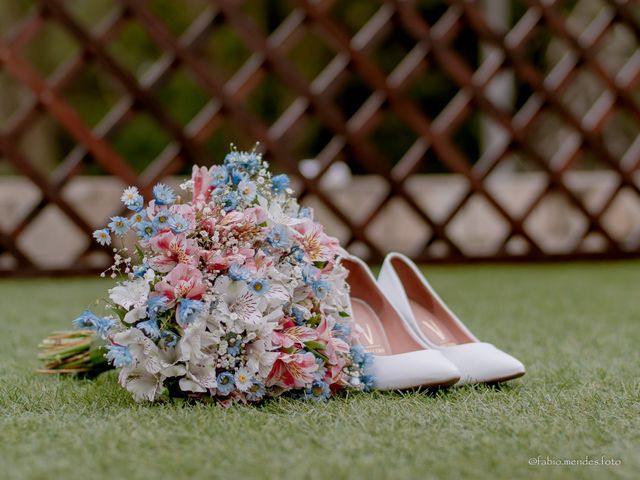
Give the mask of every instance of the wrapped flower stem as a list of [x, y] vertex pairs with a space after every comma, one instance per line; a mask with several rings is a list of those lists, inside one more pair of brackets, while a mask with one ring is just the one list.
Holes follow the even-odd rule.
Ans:
[[42, 368], [38, 369], [38, 373], [53, 374], [73, 374], [92, 377], [112, 368], [105, 357], [106, 350], [104, 341], [100, 340], [92, 330], [67, 331], [55, 332], [42, 340], [38, 347], [40, 352], [37, 358], [43, 362]]

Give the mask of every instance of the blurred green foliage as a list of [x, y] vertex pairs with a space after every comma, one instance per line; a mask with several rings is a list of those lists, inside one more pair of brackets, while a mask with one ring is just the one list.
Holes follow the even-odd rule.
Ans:
[[[97, 62], [93, 62], [63, 91], [63, 96], [91, 126], [95, 126], [126, 92]], [[149, 115], [139, 109], [110, 137], [115, 149], [130, 162], [136, 171], [141, 172], [170, 142], [170, 135]], [[186, 126], [212, 98], [185, 69], [177, 68], [153, 92], [153, 96], [179, 124]], [[198, 47], [196, 53], [213, 73], [228, 80], [253, 54], [235, 31], [220, 18], [208, 37]], [[107, 51], [126, 69], [140, 79], [163, 53], [138, 21], [126, 23], [108, 43]], [[79, 45], [56, 22], [48, 22], [24, 53], [43, 75], [49, 76], [63, 63], [80, 50]], [[274, 73], [268, 73], [246, 99], [247, 108], [268, 125], [276, 121], [296, 97], [286, 83]], [[407, 94], [429, 118], [435, 118], [458, 92], [456, 85], [440, 68], [427, 70], [411, 87]], [[312, 28], [308, 28], [287, 55], [308, 82], [316, 77], [336, 54], [334, 47]], [[370, 135], [370, 141], [391, 164], [397, 162], [416, 139], [416, 135], [396, 114], [388, 113]], [[176, 36], [181, 35], [210, 3], [205, 0], [150, 0], [150, 7]], [[310, 112], [293, 138], [288, 139], [291, 150], [299, 159], [317, 156], [333, 134]], [[396, 27], [370, 54], [382, 70], [389, 74], [416, 43], [405, 31]], [[331, 13], [349, 35], [354, 35], [379, 8], [379, 2], [367, 0], [343, 0], [334, 2]], [[285, 0], [271, 0], [263, 2], [247, 1], [242, 8], [264, 33], [272, 32], [291, 12], [292, 2]], [[334, 104], [342, 110], [346, 118], [354, 114], [372, 93], [366, 82], [353, 70], [334, 95]], [[205, 146], [212, 162], [219, 161], [231, 141], [242, 147], [251, 147], [254, 140], [237, 124], [226, 120], [210, 137]], [[89, 2], [71, 2], [67, 5], [84, 26], [93, 30], [106, 18], [115, 6], [110, 0], [93, 0]], [[473, 114], [458, 127], [454, 137], [457, 147], [471, 159], [478, 156], [478, 114]], [[472, 66], [478, 63], [478, 41], [471, 28], [460, 30], [454, 45], [460, 56]], [[51, 121], [49, 134], [57, 140], [50, 143], [56, 146], [48, 162], [54, 167], [73, 146], [61, 127]], [[433, 25], [449, 7], [444, 1], [421, 0], [416, 2], [422, 16]], [[21, 19], [32, 2], [21, 0], [4, 0], [4, 9]], [[427, 171], [441, 171], [445, 168], [429, 153], [423, 169]], [[353, 162], [355, 172], [363, 170]], [[8, 31], [9, 25], [2, 25], [4, 31]], [[100, 173], [96, 166], [91, 172]]]

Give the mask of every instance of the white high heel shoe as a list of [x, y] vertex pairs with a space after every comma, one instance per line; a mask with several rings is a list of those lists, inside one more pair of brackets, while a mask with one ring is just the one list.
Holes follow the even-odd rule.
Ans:
[[422, 387], [448, 386], [456, 383], [461, 377], [456, 367], [438, 351], [424, 348], [418, 338], [382, 292], [368, 266], [359, 258], [351, 257], [341, 262], [349, 271], [348, 282], [351, 288], [351, 308], [354, 320], [363, 330], [363, 348], [374, 355], [372, 371], [375, 378], [374, 387], [380, 390], [395, 390]]
[[400, 253], [390, 253], [385, 259], [378, 280], [379, 285], [396, 308], [418, 336], [425, 347], [437, 349], [457, 367], [462, 375], [458, 385], [473, 383], [496, 383], [519, 377], [525, 374], [525, 367], [520, 361], [495, 347], [491, 344], [479, 341], [447, 306], [433, 289], [412, 261]]

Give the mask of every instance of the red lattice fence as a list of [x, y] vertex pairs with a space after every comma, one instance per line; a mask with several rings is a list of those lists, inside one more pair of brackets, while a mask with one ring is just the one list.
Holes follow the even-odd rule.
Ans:
[[[162, 13], [145, 0], [121, 0], [113, 11], [92, 26], [76, 18], [70, 1], [42, 0], [0, 39], [0, 70], [29, 93], [29, 99], [4, 122], [0, 138], [0, 160], [36, 185], [41, 195], [9, 228], [0, 228], [0, 273], [86, 272], [101, 267], [100, 247], [88, 239], [97, 222], [67, 198], [66, 187], [93, 166], [130, 184], [138, 185], [145, 194], [158, 179], [182, 171], [190, 163], [211, 164], [214, 160], [207, 146], [212, 137], [231, 130], [259, 142], [274, 165], [299, 177], [301, 198], [312, 198], [345, 232], [343, 242], [379, 261], [385, 250], [372, 228], [391, 204], [400, 202], [416, 226], [407, 225], [407, 234], [416, 229], [426, 232], [410, 252], [420, 261], [468, 261], [482, 259], [623, 258], [640, 254], [640, 230], [633, 227], [621, 233], [603, 220], [622, 196], [640, 213], [640, 94], [640, 15], [637, 2], [620, 0], [563, 2], [533, 0], [506, 2], [511, 10], [506, 26], [496, 26], [491, 14], [492, 2], [452, 1], [432, 15], [424, 5], [439, 2], [397, 1], [364, 2], [376, 9], [355, 26], [340, 17], [338, 0], [293, 0], [277, 24], [265, 29], [246, 8], [250, 1], [211, 0], [180, 33], [169, 27]], [[53, 205], [86, 237], [86, 244], [72, 261], [52, 268], [38, 264], [21, 246], [21, 238], [39, 216]], [[471, 201], [481, 200], [506, 228], [492, 251], [479, 256], [461, 247], [451, 228]], [[114, 140], [140, 112], [151, 118], [169, 139], [165, 147], [138, 173], [114, 146]], [[548, 248], [528, 221], [550, 197], [562, 199], [583, 224], [578, 235], [561, 251]], [[358, 172], [379, 175], [384, 184], [367, 207], [341, 202], [319, 180], [337, 161], [344, 161]], [[119, 98], [101, 118], [93, 122], [81, 117], [67, 93], [77, 78], [93, 67], [119, 91]], [[53, 171], [45, 174], [19, 143], [45, 114], [65, 135], [70, 147]], [[435, 215], [408, 183], [430, 169], [431, 163], [461, 179], [463, 188], [442, 215]], [[177, 72], [184, 72], [207, 97], [193, 117], [180, 122], [155, 94]], [[44, 74], [24, 53], [34, 38], [50, 24], [63, 31], [75, 45], [75, 53]], [[132, 72], [109, 50], [122, 28], [135, 23], [161, 54], [142, 71]], [[488, 183], [504, 165], [512, 173], [523, 169], [543, 175], [540, 189], [517, 213]], [[221, 28], [231, 29], [239, 46], [250, 53], [232, 73], [217, 67], [216, 59], [203, 55], [201, 45]], [[288, 92], [290, 102], [272, 119], [256, 113], [247, 99], [268, 80]], [[585, 168], [606, 171], [612, 181], [596, 203], [584, 199], [567, 176]], [[307, 125], [315, 125], [320, 145], [314, 153], [320, 167], [314, 177], [300, 176], [296, 140]], [[307, 36], [331, 54], [326, 65], [311, 77], [289, 53]], [[414, 92], [432, 79], [435, 72], [456, 88], [454, 93], [436, 108], [421, 104]], [[494, 139], [474, 153], [460, 147], [460, 132], [478, 129], [478, 122], [492, 126]], [[378, 135], [390, 124], [398, 131], [399, 158], [393, 158], [377, 144]], [[357, 77], [365, 94], [353, 110], [343, 106], [345, 84]], [[402, 50], [393, 66], [381, 61], [376, 53], [402, 34]], [[505, 103], [496, 92], [499, 78], [506, 74], [519, 99]], [[540, 39], [555, 47], [557, 58], [540, 61]], [[461, 52], [460, 41], [477, 41], [477, 56]], [[585, 103], [580, 90], [595, 85], [595, 95]], [[572, 15], [586, 5], [589, 13], [582, 24]], [[610, 53], [621, 37], [623, 46]]]

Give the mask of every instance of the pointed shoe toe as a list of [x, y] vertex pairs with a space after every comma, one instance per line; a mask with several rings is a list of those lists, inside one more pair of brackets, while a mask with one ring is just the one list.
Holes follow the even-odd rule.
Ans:
[[519, 360], [488, 343], [480, 342], [474, 342], [441, 349], [440, 352], [458, 368], [461, 377], [457, 386], [474, 383], [497, 383], [517, 378], [523, 376], [526, 371], [524, 365]]
[[445, 358], [440, 352], [433, 350], [422, 350], [412, 352], [390, 355], [374, 355], [373, 374], [375, 378], [375, 388], [379, 390], [402, 390], [421, 387], [431, 388], [452, 386], [457, 383], [461, 377], [460, 373], [454, 364]]

